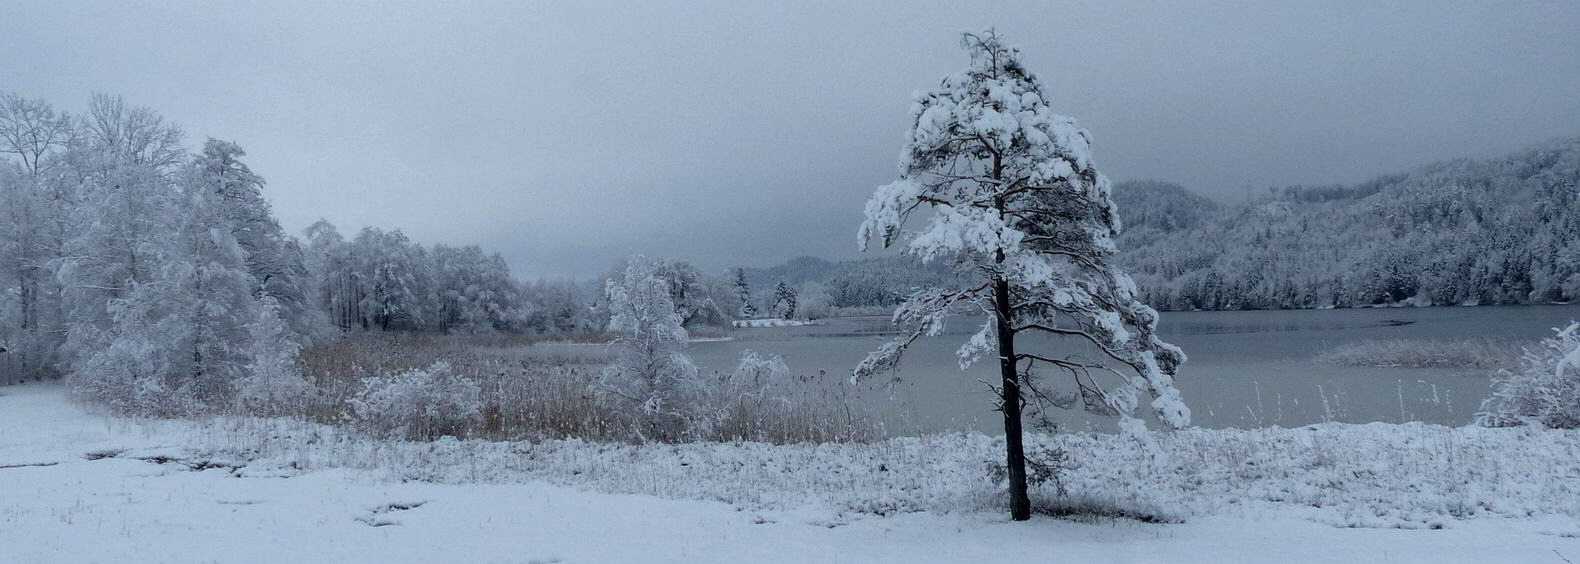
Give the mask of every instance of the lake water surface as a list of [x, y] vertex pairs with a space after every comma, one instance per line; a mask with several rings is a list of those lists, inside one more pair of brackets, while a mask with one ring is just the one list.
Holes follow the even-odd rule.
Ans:
[[[1453, 425], [1467, 424], [1489, 391], [1489, 370], [1351, 367], [1316, 364], [1312, 357], [1350, 342], [1399, 339], [1456, 340], [1475, 338], [1529, 342], [1552, 335], [1552, 329], [1580, 317], [1580, 305], [1207, 312], [1165, 312], [1158, 331], [1165, 340], [1183, 348], [1189, 358], [1177, 375], [1177, 385], [1193, 415], [1193, 424], [1209, 427], [1297, 426], [1320, 422], [1420, 421]], [[991, 359], [961, 371], [953, 352], [981, 325], [983, 318], [957, 318], [944, 335], [921, 339], [907, 354], [891, 386], [888, 379], [865, 383], [850, 392], [877, 413], [892, 434], [911, 434], [956, 430], [1001, 431], [1001, 420], [983, 381], [997, 381], [997, 366]], [[734, 330], [734, 340], [692, 343], [691, 354], [700, 367], [722, 371], [731, 369], [744, 349], [781, 355], [795, 373], [814, 374], [823, 371], [829, 381], [843, 380], [867, 353], [895, 334], [886, 317], [836, 318], [815, 326]], [[1113, 431], [1114, 419], [1068, 411], [1055, 418], [1065, 429]], [[1059, 354], [1091, 354], [1096, 352], [1073, 341], [1038, 338], [1018, 346]], [[537, 352], [601, 354], [602, 346], [539, 346]]]

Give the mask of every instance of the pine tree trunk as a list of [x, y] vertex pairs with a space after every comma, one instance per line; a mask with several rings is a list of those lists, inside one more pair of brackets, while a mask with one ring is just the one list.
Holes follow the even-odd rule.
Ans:
[[1021, 410], [1021, 397], [1016, 366], [1014, 344], [1014, 333], [1010, 324], [1011, 306], [1008, 281], [999, 278], [995, 285], [995, 305], [1002, 386], [1001, 391], [1001, 400], [1004, 419], [1007, 456], [1006, 464], [1012, 520], [1027, 520], [1030, 516], [1030, 505], [1027, 489]]
[[[1021, 521], [1030, 519], [1030, 506], [1026, 476], [1021, 409], [1021, 401], [1014, 345], [1015, 332], [1011, 324], [1013, 309], [1008, 281], [1002, 273], [1002, 265], [1006, 258], [1004, 251], [1000, 250], [995, 253], [995, 263], [1001, 266], [1000, 272], [995, 278], [994, 306], [997, 326], [997, 337], [1001, 376], [1001, 409], [1004, 415], [1006, 447], [1006, 467], [1012, 520]], [[990, 171], [995, 181], [1003, 178], [1003, 165], [1001, 157], [995, 153]], [[995, 207], [1002, 215], [1007, 209], [1003, 196], [995, 197]]]

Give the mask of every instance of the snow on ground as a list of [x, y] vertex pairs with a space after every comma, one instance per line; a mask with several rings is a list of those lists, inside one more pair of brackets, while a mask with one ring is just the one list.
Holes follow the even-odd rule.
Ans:
[[818, 325], [824, 324], [818, 321], [776, 318], [762, 318], [760, 319], [753, 319], [737, 320], [732, 322], [733, 327], [738, 328], [758, 328], [781, 327], [792, 327]]
[[[314, 561], [405, 562], [993, 562], [1562, 562], [1580, 557], [1575, 491], [1558, 484], [1578, 478], [1575, 434], [1514, 430], [1449, 430], [1424, 426], [1354, 426], [1241, 433], [1239, 449], [1225, 449], [1227, 432], [1191, 433], [1159, 440], [1163, 455], [1142, 465], [1156, 473], [1130, 502], [1182, 503], [1183, 524], [1152, 524], [1113, 518], [1006, 520], [999, 510], [964, 498], [981, 493], [962, 465], [994, 446], [986, 436], [943, 436], [861, 445], [778, 447], [766, 445], [614, 446], [562, 441], [533, 446], [446, 440], [436, 444], [382, 443], [346, 436], [327, 428], [267, 421], [139, 422], [90, 415], [66, 400], [59, 386], [27, 385], [0, 389], [0, 562], [281, 562]], [[1323, 521], [1350, 512], [1412, 507], [1446, 529], [1345, 528]], [[1462, 519], [1431, 513], [1442, 501], [1505, 500]], [[928, 511], [861, 512], [848, 501], [883, 498]], [[1094, 471], [1073, 470], [1071, 489], [1104, 487]], [[1074, 436], [1066, 447], [1102, 450], [1102, 436]], [[1343, 460], [1365, 448], [1395, 449], [1358, 462]], [[1345, 481], [1404, 487], [1389, 496], [1375, 486], [1350, 486]], [[1210, 457], [1225, 459], [1203, 470], [1186, 470]], [[1309, 480], [1295, 475], [1301, 465], [1314, 463]], [[910, 469], [868, 467], [873, 463], [918, 465]], [[1368, 475], [1367, 471], [1400, 473], [1390, 480]], [[1407, 461], [1422, 452], [1445, 458]], [[1326, 483], [1329, 493], [1303, 491]]]

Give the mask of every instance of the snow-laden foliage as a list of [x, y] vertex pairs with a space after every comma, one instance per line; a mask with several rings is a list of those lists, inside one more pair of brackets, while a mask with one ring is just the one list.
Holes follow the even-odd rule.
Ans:
[[671, 295], [670, 283], [659, 276], [660, 265], [641, 256], [629, 259], [623, 274], [606, 282], [606, 294], [610, 315], [608, 330], [615, 335], [615, 361], [604, 370], [592, 390], [607, 401], [634, 405], [635, 419], [632, 423], [642, 438], [665, 441], [678, 440], [688, 431], [686, 421], [692, 417], [690, 411], [705, 388], [697, 369], [685, 352], [688, 342], [688, 335]]
[[[659, 258], [647, 258], [654, 276], [663, 281], [669, 289], [670, 299], [683, 327], [694, 328], [705, 326], [718, 327], [727, 326], [731, 315], [726, 313], [733, 305], [737, 311], [741, 306], [736, 301], [740, 290], [722, 276], [709, 276], [696, 266], [685, 261]], [[605, 290], [609, 280], [615, 280], [625, 276], [628, 265], [624, 261], [603, 276]], [[597, 308], [606, 326], [608, 317], [612, 315], [607, 303], [599, 303]]]
[[196, 159], [192, 173], [195, 177], [190, 184], [212, 192], [221, 215], [245, 255], [246, 269], [255, 281], [254, 294], [274, 300], [295, 337], [305, 343], [329, 336], [331, 329], [326, 314], [313, 302], [311, 279], [306, 269], [305, 259], [296, 240], [286, 234], [273, 216], [270, 206], [261, 193], [265, 181], [240, 160], [245, 154], [241, 147], [231, 142], [209, 139]]
[[101, 333], [110, 346], [84, 353], [82, 368], [70, 374], [72, 383], [81, 391], [122, 410], [161, 415], [212, 412], [231, 405], [239, 381], [248, 374], [253, 334], [250, 326], [261, 317], [255, 296], [256, 281], [247, 270], [246, 254], [234, 236], [219, 196], [189, 174], [183, 177], [179, 216], [171, 218], [174, 235], [153, 239], [142, 247], [142, 258], [147, 264], [159, 265], [145, 282], [135, 282], [124, 296], [108, 301], [114, 323]]
[[1481, 424], [1492, 426], [1522, 425], [1530, 423], [1565, 429], [1580, 428], [1580, 323], [1571, 323], [1568, 327], [1557, 330], [1556, 336], [1544, 340], [1536, 347], [1525, 352], [1517, 369], [1500, 371], [1494, 382], [1493, 395], [1484, 402], [1477, 419]]
[[175, 183], [180, 167], [182, 131], [149, 109], [128, 107], [118, 98], [96, 95], [76, 134], [81, 138], [63, 153], [62, 176], [57, 194], [68, 199], [61, 213], [68, 214], [67, 228], [61, 235], [57, 269], [65, 339], [61, 346], [69, 370], [80, 373], [91, 355], [109, 349], [116, 337], [110, 304], [128, 298], [135, 287], [151, 283], [162, 268], [163, 258], [171, 256], [169, 239], [183, 203]]
[[309, 400], [314, 390], [297, 368], [297, 360], [301, 347], [290, 328], [285, 325], [281, 307], [272, 296], [261, 297], [257, 316], [250, 328], [251, 345], [247, 352], [250, 360], [247, 372], [238, 383], [237, 400], [244, 411], [267, 415], [290, 413], [293, 409]]
[[431, 439], [447, 435], [459, 435], [482, 418], [481, 392], [478, 382], [453, 374], [448, 363], [439, 362], [426, 367], [389, 375], [367, 378], [362, 381], [363, 388], [350, 402], [360, 429], [376, 436], [403, 439]]
[[737, 311], [738, 317], [746, 319], [754, 318], [757, 313], [749, 283], [744, 269], [740, 268], [735, 268], [734, 274], [733, 289], [735, 297], [739, 303], [739, 307]]
[[488, 254], [476, 246], [453, 247], [441, 244], [427, 247], [412, 241], [399, 230], [387, 231], [369, 226], [348, 241], [328, 221], [319, 221], [307, 229], [306, 260], [317, 287], [315, 300], [337, 327], [349, 330], [397, 331], [401, 330], [472, 334], [498, 332], [569, 332], [580, 328], [581, 316], [575, 304], [568, 308], [577, 318], [566, 324], [554, 318], [565, 313], [555, 294], [560, 287], [527, 287], [513, 279], [509, 268], [500, 254]]
[[[0, 385], [12, 381], [52, 377], [59, 374], [61, 338], [65, 332], [59, 304], [60, 287], [50, 263], [61, 254], [60, 246], [67, 236], [69, 203], [61, 199], [67, 185], [54, 172], [73, 130], [73, 120], [44, 103], [0, 91], [0, 266], [0, 341], [6, 344], [7, 353], [0, 358]], [[13, 163], [5, 155], [15, 155], [19, 162]]]
[[859, 441], [875, 438], [877, 431], [867, 407], [852, 404], [852, 399], [841, 381], [826, 381], [820, 376], [797, 376], [778, 355], [764, 355], [752, 350], [744, 350], [734, 371], [705, 376], [704, 385], [690, 422], [693, 436], [711, 441], [732, 441], [745, 440], [781, 443], [811, 442], [824, 443]]
[[770, 308], [774, 315], [782, 319], [795, 319], [798, 305], [797, 301], [798, 297], [796, 291], [792, 288], [784, 281], [780, 281], [775, 288], [774, 298]]
[[778, 355], [762, 356], [751, 350], [743, 351], [740, 361], [734, 371], [718, 376], [715, 381], [708, 382], [701, 388], [702, 396], [692, 422], [693, 429], [701, 436], [715, 435], [715, 431], [723, 427], [735, 427], [734, 431], [740, 436], [762, 426], [777, 415], [774, 408], [789, 403], [776, 394], [791, 377], [788, 367]]
[[698, 267], [683, 261], [659, 259], [653, 259], [653, 266], [656, 276], [665, 281], [669, 288], [671, 300], [682, 322], [682, 326], [689, 327], [700, 325], [717, 325], [723, 323], [727, 317], [719, 307], [715, 298], [716, 290], [710, 286], [710, 279]]
[[[1121, 414], [1130, 423], [1143, 393], [1151, 396], [1151, 406], [1166, 425], [1186, 426], [1189, 412], [1171, 383], [1184, 354], [1154, 336], [1157, 313], [1136, 299], [1136, 288], [1128, 276], [1112, 264], [1119, 224], [1106, 177], [1096, 170], [1090, 151], [1090, 135], [1071, 119], [1054, 113], [1042, 80], [1023, 66], [1018, 50], [1004, 45], [995, 33], [965, 34], [963, 42], [972, 64], [931, 90], [918, 93], [911, 112], [912, 126], [900, 160], [900, 180], [879, 188], [867, 204], [858, 239], [863, 248], [874, 238], [884, 245], [899, 244], [922, 261], [944, 261], [959, 267], [961, 284], [916, 292], [895, 311], [894, 320], [913, 329], [909, 335], [879, 349], [855, 370], [859, 378], [893, 369], [907, 346], [919, 336], [937, 334], [950, 316], [963, 310], [988, 311], [1003, 320], [1003, 330], [983, 331], [961, 350], [962, 363], [969, 363], [991, 347], [1004, 351], [999, 339], [1021, 332], [1042, 332], [1082, 339], [1102, 351], [1102, 360], [1060, 355], [1054, 351], [1015, 351], [1012, 361], [1033, 407], [1066, 403], [1068, 395], [1041, 388], [1036, 377], [1048, 370], [1070, 376], [1076, 392], [1091, 409]], [[902, 228], [913, 215], [925, 224], [909, 234]], [[1125, 371], [1109, 370], [1100, 361], [1121, 363]]]
[[1118, 241], [1124, 252], [1117, 259], [1140, 283], [1143, 301], [1168, 310], [1342, 307], [1402, 303], [1433, 305], [1547, 303], [1580, 300], [1580, 138], [1549, 143], [1496, 159], [1450, 161], [1349, 186], [1291, 187], [1272, 191], [1241, 205], [1220, 206], [1163, 183], [1124, 183], [1115, 188], [1128, 229]]
[[[65, 376], [84, 397], [104, 402], [114, 410], [147, 414], [207, 413], [237, 407], [267, 411], [307, 392], [289, 369], [299, 348], [334, 335], [334, 329], [409, 329], [454, 332], [524, 331], [537, 308], [498, 255], [488, 256], [475, 247], [422, 247], [393, 232], [369, 229], [348, 243], [325, 222], [311, 227], [308, 247], [281, 230], [262, 191], [266, 182], [244, 162], [245, 152], [233, 142], [208, 139], [197, 153], [189, 155], [181, 129], [148, 108], [131, 106], [114, 96], [94, 95], [84, 116], [67, 116], [43, 102], [0, 92], [0, 339], [9, 351], [0, 357], [0, 383]], [[584, 312], [574, 322], [586, 324]]]
[[[639, 403], [595, 394], [609, 359], [601, 355], [541, 356], [523, 348], [498, 349], [477, 347], [478, 338], [397, 333], [367, 333], [316, 345], [304, 351], [300, 363], [303, 375], [318, 388], [312, 400], [283, 415], [334, 424], [359, 424], [349, 400], [363, 390], [362, 379], [428, 368], [437, 359], [443, 359], [453, 377], [478, 383], [483, 417], [450, 432], [456, 436], [505, 440], [539, 440], [573, 438], [587, 441], [638, 442], [657, 440], [641, 423], [647, 416]], [[880, 435], [873, 408], [839, 378], [791, 373], [776, 357], [752, 354], [743, 359], [739, 369], [700, 373], [699, 393], [687, 397], [676, 426], [686, 430], [670, 442], [750, 440], [777, 443], [868, 441]]]

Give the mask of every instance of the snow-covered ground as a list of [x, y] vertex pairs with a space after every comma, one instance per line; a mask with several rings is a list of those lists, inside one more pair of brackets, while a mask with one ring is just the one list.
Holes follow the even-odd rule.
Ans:
[[811, 320], [788, 319], [778, 318], [761, 318], [759, 319], [753, 319], [737, 320], [732, 322], [733, 327], [738, 328], [759, 328], [782, 327], [796, 327], [803, 326], [820, 325], [822, 322]]
[[[1249, 431], [1191, 431], [1157, 439], [1159, 456], [1135, 454], [1120, 437], [1076, 435], [1039, 441], [1080, 452], [1066, 486], [1098, 502], [1183, 516], [1183, 524], [1151, 524], [1113, 518], [1005, 520], [978, 469], [996, 441], [975, 434], [901, 439], [870, 445], [777, 446], [763, 445], [616, 446], [563, 441], [532, 445], [450, 441], [429, 444], [373, 442], [321, 427], [271, 421], [136, 422], [87, 414], [53, 385], [26, 385], [0, 391], [0, 562], [307, 562], [311, 561], [660, 562], [1563, 562], [1580, 559], [1580, 440], [1575, 433], [1380, 425]], [[1098, 469], [1096, 465], [1131, 461], [1130, 470]]]

